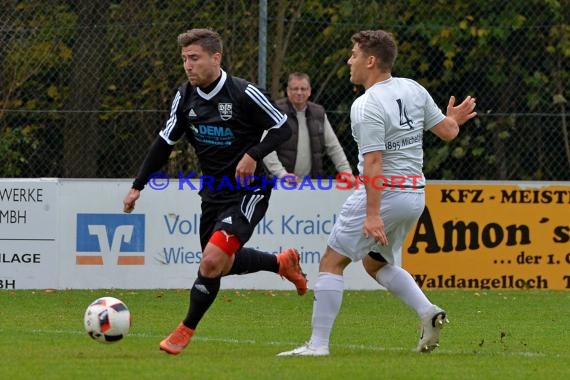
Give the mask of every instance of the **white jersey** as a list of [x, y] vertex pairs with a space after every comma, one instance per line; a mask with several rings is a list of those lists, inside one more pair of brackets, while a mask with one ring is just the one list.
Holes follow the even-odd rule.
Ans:
[[[430, 129], [443, 120], [445, 116], [435, 103], [427, 90], [418, 83], [410, 79], [393, 77], [369, 87], [365, 93], [355, 100], [351, 108], [351, 123], [352, 133], [358, 147], [359, 155], [358, 171], [363, 176], [364, 154], [373, 151], [383, 151], [383, 176], [389, 180], [400, 183], [406, 178], [403, 186], [407, 189], [422, 191], [425, 184], [425, 179], [423, 175], [423, 152], [422, 143], [424, 130]], [[401, 186], [392, 187], [388, 186], [384, 190], [401, 190]]]

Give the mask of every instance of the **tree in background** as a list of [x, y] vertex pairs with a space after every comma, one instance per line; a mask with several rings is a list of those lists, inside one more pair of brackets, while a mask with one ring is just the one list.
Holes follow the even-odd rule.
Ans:
[[[428, 88], [443, 109], [452, 90], [457, 97], [476, 95], [480, 116], [463, 130], [457, 141], [442, 147], [426, 136], [426, 174], [433, 179], [519, 179], [570, 180], [570, 146], [566, 116], [570, 66], [570, 8], [567, 1], [543, 0], [492, 2], [469, 0], [461, 2], [318, 0], [278, 0], [268, 2], [268, 89], [274, 97], [280, 97], [289, 71], [306, 71], [312, 78], [313, 100], [323, 104], [352, 163], [356, 161], [349, 123], [349, 106], [361, 90], [349, 84], [347, 60], [350, 52], [350, 36], [358, 30], [382, 28], [393, 32], [399, 42], [400, 52], [394, 74], [414, 78]], [[233, 74], [257, 81], [257, 2], [244, 0], [208, 2], [195, 0], [156, 2], [132, 0], [76, 1], [72, 0], [28, 1], [4, 0], [0, 12], [0, 172], [2, 176], [130, 177], [135, 174], [142, 154], [168, 115], [173, 90], [184, 80], [176, 38], [181, 31], [195, 27], [210, 27], [219, 31], [226, 42], [223, 66]], [[174, 151], [168, 171], [175, 175], [182, 167], [198, 168], [190, 147], [180, 143]]]

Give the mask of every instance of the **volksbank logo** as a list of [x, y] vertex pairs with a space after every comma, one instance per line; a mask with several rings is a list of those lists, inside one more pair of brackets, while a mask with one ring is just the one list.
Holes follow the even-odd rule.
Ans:
[[77, 214], [76, 251], [76, 265], [102, 265], [106, 263], [115, 263], [119, 265], [144, 265], [145, 261], [144, 253], [145, 247], [145, 216], [141, 214], [82, 214]]

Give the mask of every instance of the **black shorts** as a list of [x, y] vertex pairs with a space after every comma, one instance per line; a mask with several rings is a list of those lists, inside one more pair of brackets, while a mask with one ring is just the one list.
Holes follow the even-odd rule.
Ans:
[[217, 197], [203, 197], [201, 205], [200, 232], [200, 239], [202, 250], [204, 250], [210, 238], [215, 231], [220, 230], [224, 230], [236, 236], [243, 246], [250, 239], [256, 226], [265, 215], [268, 208], [271, 189], [258, 189], [253, 191], [227, 192], [220, 192]]

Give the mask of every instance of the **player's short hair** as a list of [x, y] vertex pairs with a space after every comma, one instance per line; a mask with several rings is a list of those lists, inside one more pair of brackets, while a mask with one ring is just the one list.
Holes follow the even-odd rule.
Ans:
[[200, 46], [210, 54], [219, 53], [221, 54], [223, 49], [223, 43], [220, 35], [216, 31], [209, 29], [192, 29], [178, 35], [177, 40], [180, 47], [185, 47], [194, 44], [196, 44]]
[[383, 30], [366, 30], [355, 33], [351, 38], [352, 44], [358, 44], [359, 48], [366, 53], [379, 58], [379, 68], [385, 71], [391, 71], [397, 56], [397, 44], [392, 34]]

